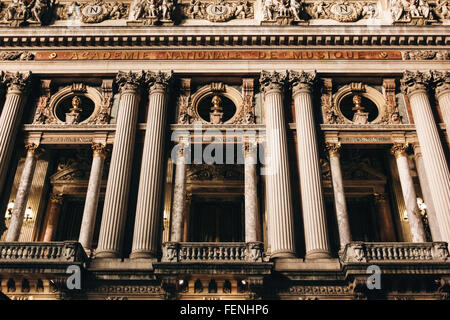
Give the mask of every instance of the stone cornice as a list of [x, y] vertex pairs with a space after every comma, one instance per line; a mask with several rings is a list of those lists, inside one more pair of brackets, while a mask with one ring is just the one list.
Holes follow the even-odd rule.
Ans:
[[322, 26], [296, 27], [266, 27], [262, 26], [232, 27], [211, 26], [210, 28], [200, 27], [178, 26], [180, 27], [162, 27], [150, 29], [141, 27], [88, 27], [71, 29], [58, 27], [17, 29], [18, 28], [3, 28], [0, 37], [0, 46], [5, 49], [18, 48], [43, 48], [54, 47], [69, 48], [81, 46], [85, 48], [117, 47], [201, 47], [244, 46], [254, 47], [277, 46], [349, 46], [375, 46], [392, 47], [403, 46], [407, 47], [416, 46], [445, 46], [450, 43], [449, 28], [445, 26], [421, 27], [406, 27], [384, 26], [375, 27], [361, 26], [344, 27], [340, 26], [326, 27]]

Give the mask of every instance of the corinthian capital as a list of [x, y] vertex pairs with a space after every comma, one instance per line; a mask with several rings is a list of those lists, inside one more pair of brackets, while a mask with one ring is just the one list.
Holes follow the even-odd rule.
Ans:
[[405, 94], [409, 95], [415, 92], [420, 91], [427, 91], [427, 88], [432, 78], [431, 72], [408, 71], [404, 71], [402, 79], [400, 81], [401, 85], [401, 89]]
[[435, 92], [437, 97], [441, 96], [441, 95], [446, 93], [450, 93], [450, 72], [446, 71], [438, 71], [434, 70], [436, 71], [432, 71], [433, 78], [433, 82], [435, 86]]
[[394, 158], [405, 157], [407, 156], [407, 153], [406, 153], [409, 146], [408, 144], [404, 143], [394, 143], [394, 144], [391, 148], [391, 153], [396, 157]]
[[326, 151], [328, 151], [329, 156], [332, 157], [338, 157], [340, 156], [341, 144], [340, 142], [336, 143], [331, 143], [327, 142], [325, 146]]
[[3, 81], [6, 85], [8, 89], [8, 93], [13, 91], [22, 93], [22, 92], [26, 91], [31, 83], [31, 72], [19, 73], [21, 72], [11, 73], [8, 72], [3, 75]]
[[119, 88], [120, 93], [131, 92], [139, 92], [140, 89], [145, 75], [144, 71], [134, 73], [130, 71], [129, 73], [125, 72], [119, 71], [117, 75], [116, 76], [116, 82]]
[[166, 91], [168, 89], [171, 82], [173, 78], [173, 71], [167, 72], [163, 72], [159, 71], [157, 72], [147, 71], [145, 74], [145, 83], [149, 85], [150, 92], [154, 90], [162, 90]]
[[283, 91], [283, 89], [286, 83], [288, 75], [287, 72], [278, 72], [274, 71], [272, 72], [266, 71], [262, 71], [260, 76], [260, 80], [261, 90], [267, 93], [272, 90]]
[[310, 72], [306, 72], [302, 70], [302, 71], [299, 72], [295, 71], [289, 71], [289, 83], [291, 84], [293, 92], [294, 95], [302, 91], [312, 92], [312, 87], [314, 84], [316, 80], [316, 72], [314, 71]]

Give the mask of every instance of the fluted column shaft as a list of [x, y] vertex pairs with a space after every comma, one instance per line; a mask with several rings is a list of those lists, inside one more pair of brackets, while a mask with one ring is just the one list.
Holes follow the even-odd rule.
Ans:
[[100, 143], [93, 143], [92, 147], [93, 151], [93, 157], [85, 203], [82, 220], [79, 238], [79, 241], [87, 252], [92, 249], [92, 242], [94, 231], [96, 217], [100, 190], [103, 173], [104, 162], [106, 155], [105, 145]]
[[245, 220], [245, 242], [258, 242], [258, 210], [257, 187], [257, 180], [256, 165], [257, 161], [256, 152], [256, 142], [245, 142], [244, 147], [244, 182]]
[[117, 81], [120, 86], [120, 98], [114, 143], [112, 152], [105, 197], [103, 213], [96, 256], [99, 258], [117, 258], [120, 254], [126, 218], [132, 166], [138, 110], [140, 99], [140, 88], [141, 78], [140, 74], [135, 74], [131, 73], [127, 74], [119, 73], [117, 77]]
[[266, 150], [267, 186], [267, 209], [269, 238], [271, 251], [271, 258], [289, 258], [295, 256], [295, 249], [293, 219], [293, 214], [287, 143], [283, 96], [284, 87], [287, 76], [276, 72], [270, 74], [266, 72], [262, 72], [260, 80], [262, 89], [264, 92], [264, 103], [266, 127]]
[[422, 151], [425, 167], [426, 175], [430, 183], [430, 189], [442, 240], [450, 243], [450, 175], [448, 166], [431, 108], [427, 92], [427, 87], [430, 78], [429, 74], [416, 72], [417, 73], [405, 72], [402, 82], [403, 91], [408, 95], [415, 123], [418, 138]]
[[428, 179], [426, 175], [423, 158], [420, 148], [420, 146], [416, 144], [414, 147], [415, 159], [416, 166], [420, 184], [424, 201], [427, 207], [426, 209], [428, 220], [433, 241], [442, 241], [439, 228], [439, 223], [438, 223], [430, 189]]
[[438, 102], [446, 129], [447, 140], [450, 145], [450, 74], [447, 70], [447, 72], [434, 71], [433, 74], [436, 87], [435, 91]]
[[329, 155], [331, 173], [332, 177], [332, 181], [335, 205], [339, 236], [340, 240], [340, 246], [341, 250], [345, 248], [346, 244], [351, 243], [351, 233], [348, 216], [345, 197], [343, 181], [341, 168], [340, 161], [340, 144], [332, 144], [327, 144], [327, 148]]
[[24, 216], [31, 186], [38, 157], [40, 152], [37, 150], [38, 146], [33, 143], [26, 145], [27, 150], [27, 154], [20, 181], [18, 189], [16, 194], [14, 206], [12, 213], [10, 224], [8, 228], [8, 232], [6, 236], [5, 241], [18, 241], [23, 223]]
[[129, 258], [154, 258], [157, 254], [160, 231], [162, 201], [164, 157], [164, 143], [166, 139], [166, 127], [168, 92], [168, 86], [171, 75], [163, 73], [158, 73], [159, 78], [154, 78], [154, 82], [150, 84], [150, 91], [148, 108], [148, 112], [142, 162], [138, 195], [132, 248], [132, 252]]
[[423, 226], [417, 203], [417, 197], [414, 188], [413, 180], [411, 176], [406, 151], [407, 145], [403, 144], [395, 144], [392, 148], [392, 153], [395, 155], [399, 176], [401, 186], [406, 208], [413, 242], [426, 242], [426, 237]]
[[330, 252], [324, 205], [319, 162], [318, 148], [313, 110], [312, 97], [312, 85], [315, 78], [315, 73], [295, 73], [291, 72], [291, 80], [293, 84], [293, 95], [295, 107], [297, 142], [298, 165], [299, 171], [302, 205], [305, 235], [306, 253], [306, 259], [326, 258], [330, 257]]
[[172, 225], [171, 232], [171, 241], [176, 242], [181, 242], [183, 238], [184, 217], [186, 210], [185, 206], [186, 204], [186, 155], [185, 148], [181, 142], [179, 146], [178, 157], [176, 160], [175, 176], [173, 198], [172, 214], [171, 221]]
[[30, 80], [30, 73], [23, 74], [19, 73], [13, 74], [8, 73], [2, 77], [7, 86], [7, 91], [5, 100], [0, 117], [0, 194], [4, 189], [4, 184], [9, 167], [9, 164], [13, 150], [15, 140], [23, 111], [23, 107], [26, 101], [26, 93]]
[[49, 205], [47, 213], [47, 221], [43, 239], [43, 242], [48, 242], [52, 241], [56, 232], [59, 220], [59, 217], [62, 205], [63, 198], [61, 194], [51, 194], [50, 199]]

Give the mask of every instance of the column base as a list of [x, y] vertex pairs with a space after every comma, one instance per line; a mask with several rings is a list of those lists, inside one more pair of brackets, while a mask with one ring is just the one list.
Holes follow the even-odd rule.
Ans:
[[119, 258], [119, 253], [117, 251], [107, 250], [106, 251], [102, 251], [96, 252], [95, 257], [96, 258], [102, 259], [111, 258]]
[[331, 255], [329, 251], [325, 250], [313, 250], [306, 253], [305, 260], [310, 260], [327, 259], [331, 259]]
[[141, 251], [134, 251], [130, 254], [129, 258], [132, 259], [151, 259], [155, 260], [156, 259], [156, 255], [153, 253], [148, 251], [144, 251], [145, 250]]
[[279, 252], [275, 252], [271, 253], [270, 258], [271, 260], [276, 259], [294, 259], [296, 258], [295, 253], [294, 253], [290, 251], [277, 251]]

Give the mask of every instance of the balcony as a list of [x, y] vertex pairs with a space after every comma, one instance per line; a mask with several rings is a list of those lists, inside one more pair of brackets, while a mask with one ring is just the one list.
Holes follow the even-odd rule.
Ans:
[[448, 247], [447, 242], [413, 243], [391, 242], [379, 243], [357, 242], [353, 242], [348, 244], [347, 244], [341, 256], [341, 261], [345, 264], [360, 264], [372, 263], [376, 264], [403, 263], [441, 263], [450, 262]]
[[246, 243], [238, 242], [223, 242], [219, 243], [215, 242], [184, 242], [180, 243], [172, 242], [167, 242], [163, 244], [163, 253], [162, 262], [200, 263], [242, 263], [249, 262], [253, 263], [258, 262], [262, 262], [263, 252], [263, 244], [259, 242]]
[[13, 264], [17, 265], [30, 264], [71, 264], [84, 263], [88, 259], [80, 243], [73, 241], [66, 241], [62, 242], [53, 242], [49, 243], [37, 242], [0, 242], [0, 265]]

